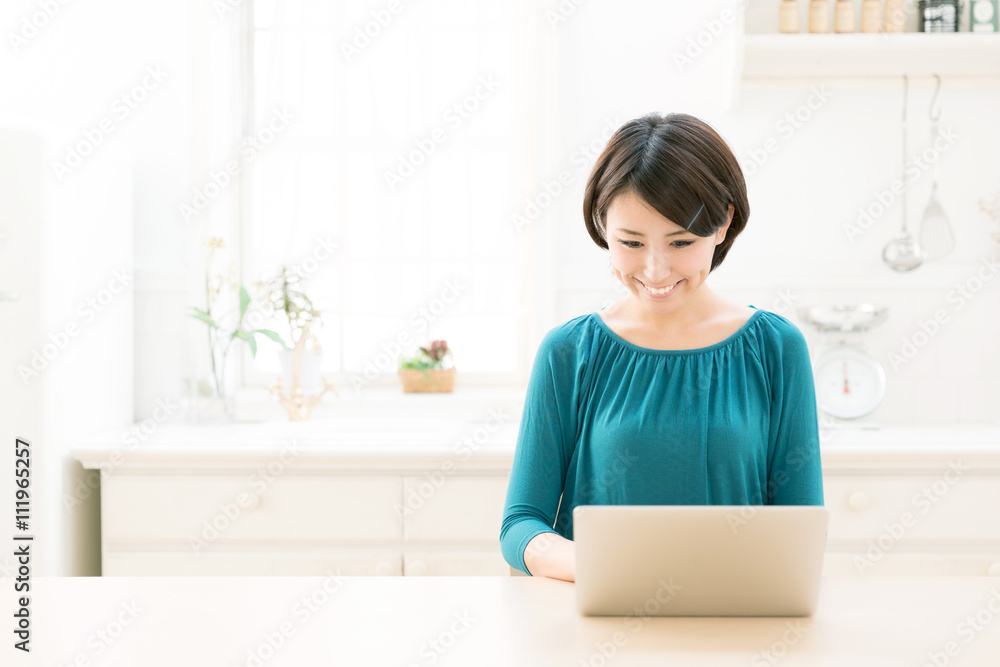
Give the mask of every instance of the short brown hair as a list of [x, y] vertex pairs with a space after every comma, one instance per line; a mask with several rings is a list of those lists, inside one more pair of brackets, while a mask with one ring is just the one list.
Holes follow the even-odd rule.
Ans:
[[611, 202], [621, 194], [632, 192], [666, 218], [682, 226], [690, 224], [689, 232], [702, 237], [710, 236], [726, 223], [730, 202], [735, 210], [725, 238], [715, 249], [710, 270], [717, 268], [722, 262], [736, 238], [746, 225], [749, 211], [745, 180], [737, 159], [722, 137], [708, 123], [687, 114], [673, 113], [663, 116], [651, 113], [626, 123], [616, 131], [597, 160], [586, 184], [583, 206], [585, 223], [590, 236], [599, 247], [607, 249], [606, 215]]

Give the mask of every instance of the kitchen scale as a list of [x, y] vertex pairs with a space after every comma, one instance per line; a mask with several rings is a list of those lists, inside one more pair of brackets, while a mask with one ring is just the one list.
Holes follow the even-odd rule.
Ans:
[[854, 419], [870, 414], [879, 406], [885, 394], [886, 376], [883, 366], [864, 349], [861, 334], [884, 320], [887, 314], [887, 308], [864, 304], [805, 307], [798, 310], [801, 318], [821, 331], [822, 348], [814, 363], [814, 373], [818, 407], [831, 416], [843, 419]]

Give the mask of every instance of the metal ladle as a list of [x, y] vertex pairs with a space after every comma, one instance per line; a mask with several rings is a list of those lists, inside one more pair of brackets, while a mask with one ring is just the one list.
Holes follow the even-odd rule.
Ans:
[[[931, 195], [922, 219], [919, 234], [919, 245], [925, 251], [927, 260], [936, 260], [948, 255], [955, 248], [955, 238], [949, 220], [937, 198], [939, 174], [939, 155], [933, 162], [933, 179]], [[938, 124], [941, 114], [940, 108], [935, 114], [934, 105], [941, 87], [941, 80], [939, 74], [934, 74], [937, 81], [937, 86], [931, 104], [930, 114], [932, 142], [938, 138]]]
[[[906, 190], [904, 186], [901, 198], [903, 221], [902, 229], [899, 235], [887, 244], [883, 252], [883, 259], [888, 266], [894, 270], [901, 272], [913, 270], [923, 263], [926, 254], [907, 230], [906, 197]], [[905, 168], [906, 164], [907, 130], [908, 77], [904, 74], [904, 98], [902, 127], [903, 131], [903, 182], [906, 182]]]

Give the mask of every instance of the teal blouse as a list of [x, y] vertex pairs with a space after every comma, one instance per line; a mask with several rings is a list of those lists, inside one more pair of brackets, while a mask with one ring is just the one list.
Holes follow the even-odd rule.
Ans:
[[573, 509], [579, 505], [824, 505], [815, 389], [808, 349], [800, 329], [782, 316], [758, 309], [736, 333], [716, 344], [692, 350], [658, 350], [634, 345], [615, 334], [595, 311], [550, 329], [539, 345], [530, 375], [506, 497], [500, 535], [501, 552], [509, 564], [527, 573], [522, 554], [531, 538], [548, 531], [573, 540]]

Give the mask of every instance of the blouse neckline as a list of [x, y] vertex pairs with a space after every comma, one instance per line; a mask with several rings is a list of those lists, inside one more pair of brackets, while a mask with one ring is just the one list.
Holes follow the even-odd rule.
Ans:
[[668, 356], [691, 355], [708, 352], [729, 345], [744, 335], [747, 330], [758, 318], [765, 311], [757, 309], [754, 305], [747, 305], [755, 310], [745, 323], [735, 332], [723, 340], [708, 346], [697, 348], [674, 350], [668, 350], [642, 347], [626, 340], [613, 331], [601, 317], [597, 311], [593, 311], [590, 315], [604, 332], [614, 341], [632, 350], [642, 353]]

